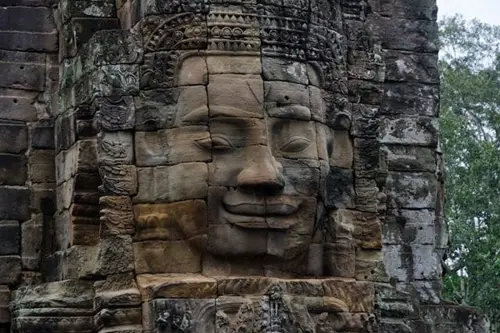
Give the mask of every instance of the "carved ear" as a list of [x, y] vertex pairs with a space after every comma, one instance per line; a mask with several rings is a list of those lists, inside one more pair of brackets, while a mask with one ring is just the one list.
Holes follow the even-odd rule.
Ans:
[[325, 79], [324, 76], [323, 71], [319, 62], [315, 61], [311, 62], [307, 62], [307, 72], [309, 80], [309, 84], [319, 87], [324, 87], [325, 83]]

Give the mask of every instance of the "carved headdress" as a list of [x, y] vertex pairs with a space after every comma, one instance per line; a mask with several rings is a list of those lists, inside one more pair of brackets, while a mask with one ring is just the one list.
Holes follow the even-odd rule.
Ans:
[[161, 87], [175, 87], [174, 74], [179, 63], [185, 58], [193, 54], [214, 54], [249, 55], [284, 58], [296, 61], [313, 63], [320, 67], [324, 77], [325, 88], [336, 88], [332, 86], [344, 74], [346, 49], [342, 29], [340, 5], [337, 0], [276, 0], [240, 1], [236, 0], [186, 1], [171, 1], [157, 0], [155, 4], [150, 4], [148, 11], [159, 14], [147, 17], [142, 23], [145, 49], [148, 54], [145, 59], [147, 73], [141, 77], [149, 83], [153, 80], [155, 63], [163, 64], [163, 68], [157, 70], [167, 74], [172, 79], [163, 78]]

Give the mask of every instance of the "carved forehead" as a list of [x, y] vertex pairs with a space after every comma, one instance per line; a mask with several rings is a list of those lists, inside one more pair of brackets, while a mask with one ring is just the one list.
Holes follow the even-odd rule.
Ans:
[[208, 75], [231, 74], [235, 75], [239, 74], [244, 75], [261, 75], [263, 80], [270, 81], [282, 81], [307, 85], [322, 86], [324, 81], [324, 76], [323, 69], [319, 63], [315, 62], [299, 61], [291, 59], [272, 57], [262, 57], [258, 55], [232, 53], [226, 54], [216, 54], [204, 52], [189, 52], [178, 58], [176, 66], [176, 82], [178, 86], [189, 85], [204, 85], [208, 84]]

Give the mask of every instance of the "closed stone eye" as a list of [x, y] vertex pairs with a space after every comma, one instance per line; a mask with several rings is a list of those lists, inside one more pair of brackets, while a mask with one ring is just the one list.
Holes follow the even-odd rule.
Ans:
[[291, 153], [295, 153], [300, 152], [307, 148], [311, 144], [311, 140], [304, 137], [298, 136], [294, 136], [290, 138], [284, 143], [279, 147], [281, 151]]
[[221, 151], [221, 152], [233, 150], [235, 148], [233, 144], [226, 138], [222, 136], [216, 135], [213, 136], [197, 140], [196, 139], [196, 144], [201, 147], [205, 149], [213, 150], [217, 151]]

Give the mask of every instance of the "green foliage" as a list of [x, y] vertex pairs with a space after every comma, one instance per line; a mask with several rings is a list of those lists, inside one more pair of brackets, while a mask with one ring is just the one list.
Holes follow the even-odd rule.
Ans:
[[481, 308], [490, 318], [493, 332], [500, 332], [500, 27], [488, 25], [477, 21], [467, 22], [460, 16], [445, 19], [441, 22], [440, 33], [442, 51], [440, 59], [441, 83], [441, 127], [443, 150], [445, 154], [447, 174], [446, 185], [446, 218], [449, 226], [451, 246], [448, 256], [450, 269], [445, 276], [445, 296], [457, 302]]

